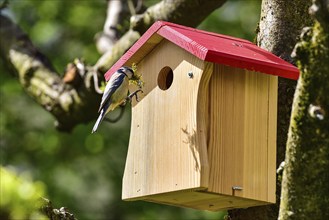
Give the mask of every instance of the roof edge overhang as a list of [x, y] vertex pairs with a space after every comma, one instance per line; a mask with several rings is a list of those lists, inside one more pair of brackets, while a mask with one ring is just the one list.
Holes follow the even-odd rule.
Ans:
[[[130, 65], [133, 63], [139, 63], [141, 59], [149, 53], [161, 40], [166, 39], [184, 49], [202, 60], [245, 69], [255, 71], [287, 78], [297, 80], [299, 76], [299, 70], [293, 65], [258, 47], [256, 52], [261, 54], [265, 57], [270, 57], [275, 59], [273, 60], [261, 60], [256, 58], [233, 54], [229, 52], [216, 50], [208, 48], [179, 32], [179, 30], [189, 31], [214, 37], [219, 37], [223, 39], [233, 41], [233, 45], [240, 47], [252, 48], [257, 46], [246, 40], [200, 30], [162, 21], [158, 21], [153, 24], [133, 46], [105, 73], [105, 79], [108, 80], [113, 73], [122, 66], [126, 65]], [[140, 50], [143, 46], [142, 54], [140, 54]], [[148, 41], [152, 42], [147, 45]]]

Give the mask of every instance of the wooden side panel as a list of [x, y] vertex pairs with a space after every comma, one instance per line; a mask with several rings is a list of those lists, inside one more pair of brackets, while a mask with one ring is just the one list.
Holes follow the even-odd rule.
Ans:
[[[188, 189], [205, 189], [208, 185], [208, 167], [206, 137], [202, 138], [206, 133], [206, 124], [198, 122], [197, 112], [203, 110], [196, 106], [198, 97], [209, 94], [199, 92], [199, 86], [207, 86], [200, 82], [205, 71], [209, 74], [212, 64], [207, 64], [168, 41], [164, 40], [138, 64], [138, 72], [142, 73], [145, 83], [144, 92], [140, 98], [140, 103], [133, 102], [130, 140], [123, 181], [123, 188], [122, 197], [126, 200], [136, 199], [150, 195]], [[168, 65], [173, 71], [173, 81], [168, 90], [162, 90], [157, 86], [158, 75], [161, 69]], [[188, 72], [193, 72], [193, 78], [188, 77]], [[206, 107], [203, 103], [204, 113]]]
[[243, 186], [244, 188], [243, 193], [243, 197], [256, 199], [264, 201], [268, 201], [268, 142], [269, 100], [269, 76], [261, 73], [255, 73], [246, 71], [246, 79], [245, 100], [244, 113], [246, 116], [244, 126], [245, 133], [244, 142], [244, 151], [245, 151], [243, 163], [244, 171]]
[[[242, 147], [244, 144], [244, 124], [246, 115], [243, 112], [243, 107], [245, 104], [244, 96], [245, 82], [245, 75], [243, 70], [220, 65], [215, 65], [214, 72], [210, 81], [210, 120], [209, 147], [208, 152], [209, 156], [210, 174], [209, 187], [208, 191], [229, 195], [233, 195], [232, 186], [243, 186], [243, 162], [244, 148]], [[237, 191], [233, 193], [239, 196], [241, 195], [241, 191]]]
[[[276, 125], [276, 110], [274, 97], [275, 95], [275, 79], [268, 75], [220, 65], [215, 65], [214, 72], [210, 81], [210, 119], [209, 150], [208, 148], [210, 170], [209, 179], [209, 192], [221, 193], [227, 195], [234, 195], [240, 197], [272, 202], [273, 188], [273, 183], [275, 186], [275, 175], [273, 179], [273, 161], [275, 161], [275, 134], [273, 131]], [[233, 189], [237, 186], [237, 190]]]
[[277, 104], [278, 94], [278, 77], [276, 76], [271, 76], [269, 80], [269, 114], [268, 137], [268, 201], [272, 203], [276, 203], [276, 153], [277, 121], [277, 108], [278, 102]]

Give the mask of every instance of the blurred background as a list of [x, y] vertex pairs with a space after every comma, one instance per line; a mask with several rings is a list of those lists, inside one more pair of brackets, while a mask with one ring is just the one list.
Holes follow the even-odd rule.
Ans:
[[[1, 184], [8, 180], [8, 172], [14, 176], [19, 176], [19, 181], [26, 186], [15, 184], [10, 184], [11, 188], [1, 188], [1, 210], [6, 208], [16, 213], [17, 218], [36, 218], [30, 213], [24, 211], [24, 204], [18, 203], [19, 200], [27, 200], [39, 195], [48, 198], [57, 208], [65, 206], [79, 219], [222, 219], [226, 212], [215, 212], [201, 211], [142, 202], [121, 202], [121, 190], [122, 178], [129, 139], [130, 125], [130, 112], [127, 107], [122, 120], [115, 124], [103, 123], [98, 133], [91, 135], [90, 132], [94, 122], [79, 125], [70, 133], [60, 133], [54, 127], [53, 117], [26, 95], [16, 79], [0, 60], [0, 134], [1, 166], [7, 170], [1, 173]], [[94, 40], [95, 33], [102, 31], [105, 22], [107, 2], [103, 0], [11, 0], [7, 11], [14, 20], [30, 37], [34, 43], [51, 61], [58, 72], [63, 73], [67, 63], [72, 61], [76, 58], [83, 58], [88, 64], [93, 65], [100, 56], [97, 51]], [[253, 41], [260, 16], [261, 0], [229, 0], [221, 8], [213, 12], [198, 28], [205, 30], [241, 38]], [[154, 0], [143, 0], [147, 6], [160, 2]]]

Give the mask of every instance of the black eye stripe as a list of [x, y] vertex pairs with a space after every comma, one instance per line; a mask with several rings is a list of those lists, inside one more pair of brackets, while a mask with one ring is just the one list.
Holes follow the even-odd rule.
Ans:
[[125, 66], [121, 68], [127, 70], [129, 70], [133, 75], [134, 73], [134, 72], [132, 68]]
[[120, 73], [121, 73], [128, 77], [127, 72], [128, 71], [130, 71], [132, 75], [134, 75], [134, 71], [129, 67], [122, 67], [118, 69], [117, 72]]

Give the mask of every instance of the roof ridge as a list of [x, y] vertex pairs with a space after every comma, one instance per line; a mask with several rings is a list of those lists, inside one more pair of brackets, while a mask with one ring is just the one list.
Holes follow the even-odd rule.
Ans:
[[259, 47], [250, 41], [233, 37], [188, 27], [163, 21], [158, 21], [153, 24], [127, 52], [109, 69], [105, 75], [107, 80], [116, 70], [122, 66], [133, 62], [137, 63], [153, 49], [163, 38], [173, 43], [202, 60], [217, 63], [234, 67], [246, 69], [297, 80], [299, 76], [299, 71], [296, 67], [271, 53]]
[[168, 22], [164, 21], [158, 21], [155, 23], [159, 22], [161, 25], [160, 29], [161, 28], [164, 26], [168, 26], [177, 27], [186, 30], [194, 31], [200, 33], [209, 35], [223, 38], [231, 40], [233, 40], [237, 41], [254, 45], [256, 45], [256, 44], [248, 40], [235, 37], [222, 34], [213, 32], [211, 32], [204, 30], [191, 27], [185, 26], [178, 24]]

